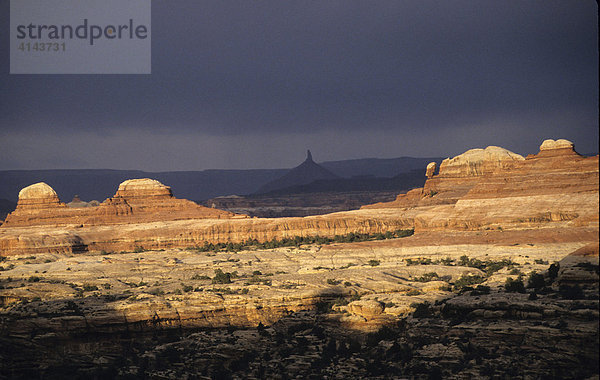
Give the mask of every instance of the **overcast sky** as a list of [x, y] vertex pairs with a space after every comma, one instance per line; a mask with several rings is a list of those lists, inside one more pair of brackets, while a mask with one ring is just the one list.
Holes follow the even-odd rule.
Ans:
[[471, 148], [498, 145], [522, 154], [535, 153], [544, 138], [565, 138], [574, 141], [577, 150], [584, 153], [598, 152], [598, 12], [595, 0], [535, 1], [428, 1], [424, 0], [364, 1], [239, 1], [173, 0], [152, 2], [152, 75], [9, 75], [9, 0], [0, 0], [0, 169], [94, 168], [139, 169], [152, 171], [236, 168], [286, 168], [303, 161], [306, 149], [311, 149], [316, 161], [372, 157], [387, 158], [405, 156], [453, 156]]

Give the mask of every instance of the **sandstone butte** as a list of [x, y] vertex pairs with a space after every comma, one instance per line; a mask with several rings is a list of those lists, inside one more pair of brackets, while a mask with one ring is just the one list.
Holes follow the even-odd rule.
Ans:
[[109, 251], [133, 250], [137, 247], [148, 249], [184, 248], [201, 245], [205, 242], [239, 242], [249, 239], [268, 240], [282, 237], [347, 234], [351, 232], [374, 233], [414, 228], [416, 234], [432, 231], [483, 231], [487, 230], [518, 231], [544, 228], [550, 240], [553, 235], [584, 229], [587, 235], [598, 232], [598, 157], [584, 157], [575, 152], [572, 142], [561, 140], [544, 140], [537, 154], [524, 157], [499, 147], [491, 146], [484, 149], [473, 149], [442, 162], [437, 173], [436, 165], [428, 165], [425, 186], [399, 195], [395, 201], [364, 206], [359, 210], [299, 218], [252, 218], [202, 206], [191, 201], [174, 198], [170, 188], [153, 179], [135, 179], [122, 182], [115, 195], [96, 207], [72, 208], [61, 202], [53, 189], [45, 183], [34, 184], [21, 190], [16, 210], [8, 215], [0, 230], [0, 255], [36, 253], [66, 253], [104, 250]]

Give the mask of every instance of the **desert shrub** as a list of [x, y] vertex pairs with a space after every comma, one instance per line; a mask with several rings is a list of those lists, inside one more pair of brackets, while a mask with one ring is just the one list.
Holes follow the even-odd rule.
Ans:
[[213, 285], [214, 284], [226, 284], [231, 283], [231, 273], [225, 273], [220, 269], [216, 269], [215, 271], [215, 275], [212, 280]]
[[449, 266], [453, 266], [454, 264], [454, 260], [448, 257], [445, 258], [440, 260], [439, 263], [442, 265]]
[[561, 285], [559, 288], [559, 294], [560, 294], [562, 298], [567, 299], [573, 300], [580, 299], [584, 298], [584, 294], [583, 291], [580, 286], [576, 284], [576, 285], [571, 286], [567, 285]]
[[487, 276], [491, 276], [494, 273], [504, 268], [512, 268], [520, 264], [508, 259], [503, 259], [498, 261], [488, 260], [484, 261], [474, 258], [470, 258], [466, 255], [462, 255], [456, 265], [462, 266], [471, 267], [479, 269], [485, 272]]
[[155, 296], [161, 296], [165, 294], [163, 289], [157, 288], [155, 289], [153, 289], [147, 292], [150, 294], [151, 294]]
[[511, 275], [520, 275], [522, 274], [521, 270], [517, 268], [513, 268], [509, 273]]
[[430, 273], [426, 273], [419, 277], [414, 278], [412, 279], [413, 281], [422, 282], [428, 282], [439, 279], [439, 277], [437, 273], [435, 272], [428, 272]]
[[468, 256], [464, 255], [462, 256], [461, 256], [459, 260], [458, 265], [461, 266], [473, 267], [481, 270], [485, 269], [485, 264], [480, 260], [475, 258], [471, 259]]
[[547, 265], [549, 261], [541, 259], [536, 259], [533, 261], [537, 264]]
[[344, 306], [348, 305], [350, 301], [346, 298], [342, 297], [339, 297], [333, 301], [332, 306]]
[[194, 290], [194, 287], [190, 285], [183, 285], [182, 288], [183, 291], [186, 292], [190, 292]]
[[131, 287], [133, 287], [132, 288], [145, 286], [149, 284], [143, 281], [138, 282], [140, 283], [130, 282], [126, 282], [124, 283]]
[[31, 276], [30, 278], [29, 276], [28, 282], [39, 282], [41, 280], [40, 277], [36, 276]]
[[582, 269], [587, 271], [599, 273], [599, 265], [593, 264], [590, 262], [580, 262], [575, 265], [575, 267], [583, 268]]
[[514, 279], [509, 277], [510, 278], [507, 278], [504, 286], [506, 292], [512, 292], [525, 293], [525, 287], [523, 282], [521, 278]]
[[192, 280], [210, 280], [211, 278], [209, 276], [196, 274], [197, 275], [192, 276], [191, 279]]
[[429, 258], [416, 258], [414, 259], [406, 259], [406, 262], [407, 266], [424, 265], [430, 265], [432, 264], [432, 260]]
[[415, 310], [413, 313], [413, 317], [418, 318], [426, 318], [431, 316], [432, 312], [430, 306], [431, 306], [429, 302], [425, 302], [421, 303], [413, 303], [409, 306], [415, 308]]
[[544, 287], [546, 285], [545, 280], [543, 275], [536, 272], [532, 272], [529, 277], [527, 283], [527, 288], [540, 289]]
[[476, 285], [484, 282], [485, 280], [486, 279], [482, 276], [478, 275], [468, 275], [463, 274], [459, 279], [455, 281], [454, 286], [454, 290], [460, 291], [470, 289], [468, 290], [472, 290], [472, 285]]
[[348, 287], [352, 286], [352, 283], [348, 281], [346, 281], [345, 283], [344, 281], [344, 286]]
[[98, 287], [95, 285], [88, 284], [84, 284], [83, 286], [83, 290], [86, 291], [94, 291], [98, 290]]
[[423, 294], [421, 293], [423, 292], [418, 289], [411, 289], [405, 294], [408, 296], [415, 296]]
[[477, 287], [471, 291], [470, 295], [472, 296], [485, 295], [490, 293], [490, 287], [486, 285], [477, 285]]
[[389, 231], [385, 233], [367, 234], [352, 232], [345, 235], [337, 235], [332, 238], [320, 236], [301, 236], [287, 237], [260, 242], [256, 239], [251, 239], [238, 243], [226, 242], [228, 243], [210, 243], [206, 242], [201, 246], [187, 248], [192, 249], [198, 252], [216, 252], [220, 251], [235, 252], [248, 248], [269, 249], [284, 247], [299, 247], [304, 244], [319, 244], [346, 243], [362, 241], [400, 238], [410, 236], [415, 233], [413, 229], [403, 230]]
[[82, 315], [83, 313], [78, 304], [71, 300], [68, 300], [64, 308], [66, 309], [64, 310], [69, 310], [75, 313], [75, 314], [79, 314]]
[[538, 296], [536, 292], [535, 291], [533, 292], [529, 295], [528, 300], [537, 300], [538, 298]]
[[401, 238], [411, 236], [414, 234], [414, 229], [407, 229], [403, 230], [396, 230], [394, 233], [394, 237]]
[[327, 279], [327, 284], [332, 285], [338, 285], [342, 282], [341, 280], [331, 279]]
[[139, 246], [135, 246], [134, 250], [132, 251], [135, 253], [141, 253], [147, 251], [143, 248], [145, 247]]
[[380, 265], [380, 261], [379, 260], [371, 259], [373, 260], [369, 260], [368, 264], [371, 266], [376, 266]]
[[410, 236], [414, 234], [414, 229], [398, 230], [391, 232], [389, 231], [383, 234], [379, 233], [374, 234], [358, 233], [353, 232], [345, 235], [337, 235], [332, 238], [317, 236], [302, 236], [286, 237], [279, 239], [275, 238], [268, 241], [260, 242], [256, 239], [251, 239], [238, 243], [229, 242], [225, 243], [210, 243], [206, 242], [201, 246], [187, 248], [192, 249], [198, 252], [216, 252], [220, 251], [235, 252], [245, 249], [253, 248], [262, 249], [272, 249], [282, 247], [299, 247], [306, 244], [317, 244], [321, 245], [325, 244], [338, 243], [357, 242], [361, 241], [400, 238]]
[[558, 275], [558, 273], [560, 269], [560, 264], [558, 263], [552, 263], [548, 269], [548, 275], [551, 283]]

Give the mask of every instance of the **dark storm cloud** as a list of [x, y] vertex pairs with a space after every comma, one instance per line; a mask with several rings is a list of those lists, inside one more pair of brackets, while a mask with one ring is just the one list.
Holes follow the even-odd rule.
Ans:
[[[598, 84], [597, 7], [594, 1], [325, 1], [154, 1], [152, 12], [152, 76], [99, 75], [0, 75], [0, 138], [18, 133], [34, 136], [50, 129], [58, 136], [70, 135], [74, 143], [79, 138], [122, 138], [123, 129], [149, 136], [180, 136], [182, 140], [209, 136], [224, 145], [256, 135], [273, 144], [304, 135], [339, 136], [340, 155], [354, 153], [378, 156], [418, 155], [419, 151], [438, 155], [460, 153], [461, 149], [481, 144], [510, 145], [506, 147], [531, 153], [544, 137], [571, 138], [584, 152], [594, 149], [598, 139], [597, 122]], [[110, 161], [98, 162], [99, 157], [81, 158], [80, 165], [92, 166], [117, 165]], [[254, 167], [272, 163], [271, 157], [248, 155]], [[385, 139], [403, 137], [407, 144], [394, 151]], [[0, 19], [4, 30], [8, 29], [8, 2], [3, 3]], [[369, 130], [371, 150], [360, 147], [365, 132]], [[172, 162], [189, 168], [185, 155]], [[8, 73], [8, 57], [2, 56], [3, 73]], [[0, 49], [8, 52], [8, 38], [2, 38]], [[55, 165], [70, 158], [61, 156]], [[1, 147], [6, 152], [19, 147]]]

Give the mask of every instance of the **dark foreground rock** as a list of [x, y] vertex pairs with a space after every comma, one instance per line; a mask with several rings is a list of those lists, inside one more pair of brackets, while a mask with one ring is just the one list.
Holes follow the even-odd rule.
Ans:
[[582, 254], [568, 256], [527, 288], [520, 291], [473, 289], [433, 304], [421, 303], [412, 315], [385, 326], [376, 332], [367, 333], [349, 328], [341, 314], [332, 313], [331, 305], [321, 302], [315, 309], [289, 314], [267, 328], [261, 324], [255, 328], [184, 329], [151, 324], [142, 329], [132, 326], [113, 331], [38, 334], [34, 331], [21, 335], [11, 334], [8, 316], [3, 320], [0, 335], [0, 378], [87, 379], [121, 378], [174, 379], [267, 379], [434, 378], [490, 378], [535, 379], [544, 378], [577, 379], [594, 378], [598, 373], [598, 273], [597, 256], [588, 257]]

